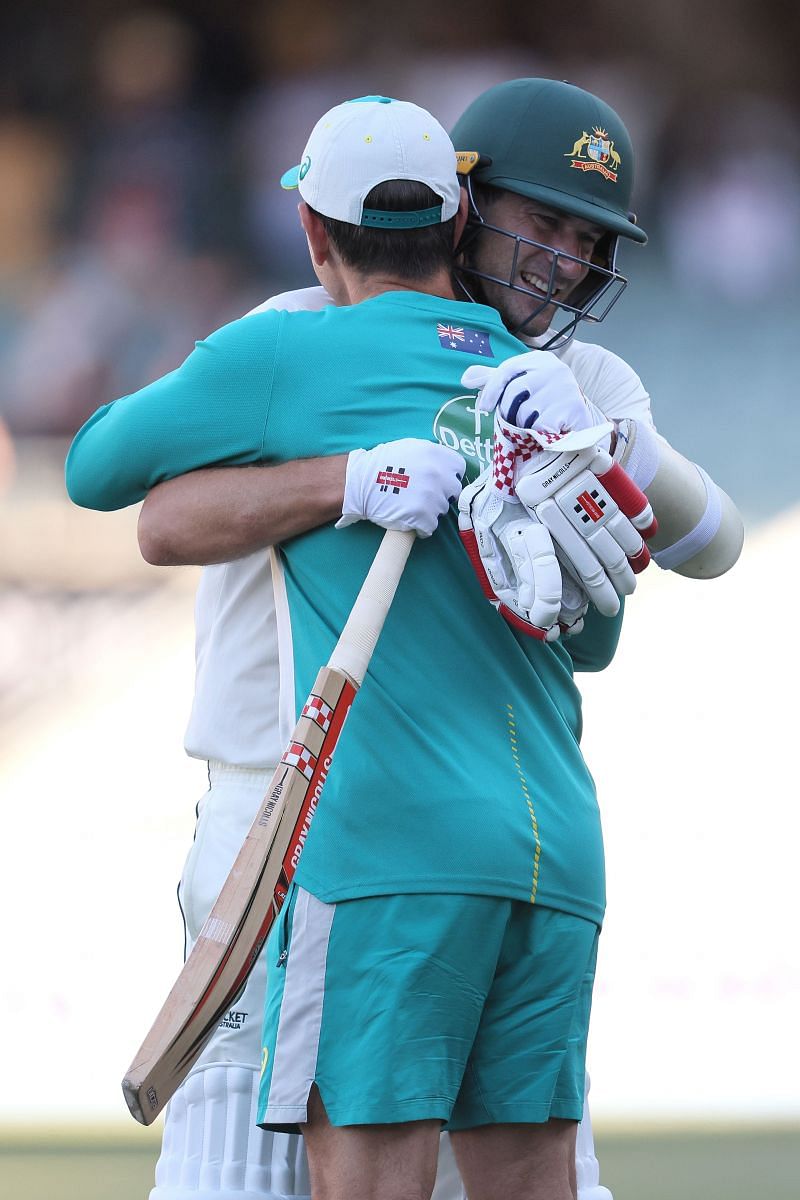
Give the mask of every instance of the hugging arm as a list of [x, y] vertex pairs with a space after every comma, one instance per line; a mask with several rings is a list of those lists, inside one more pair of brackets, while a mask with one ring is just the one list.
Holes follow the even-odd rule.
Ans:
[[[140, 516], [139, 541], [144, 559], [157, 565], [208, 564], [227, 561], [299, 535], [334, 520], [340, 528], [364, 519], [387, 529], [415, 532], [419, 537], [430, 537], [460, 489], [465, 460], [453, 450], [425, 439], [405, 438], [366, 449], [356, 448], [348, 454], [297, 460], [270, 467], [197, 471], [158, 485], [147, 497]], [[400, 463], [399, 487], [386, 486]]]
[[138, 532], [140, 550], [145, 560], [155, 565], [204, 565], [234, 560], [264, 547], [275, 544], [337, 519], [342, 512], [347, 456], [343, 455], [304, 459], [277, 465], [198, 470], [160, 484], [149, 493], [140, 512]]

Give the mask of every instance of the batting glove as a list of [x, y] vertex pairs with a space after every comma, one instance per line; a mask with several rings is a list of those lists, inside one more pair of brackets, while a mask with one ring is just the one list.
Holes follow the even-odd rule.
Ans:
[[[635, 575], [650, 562], [642, 535], [655, 533], [655, 521], [645, 495], [596, 443], [607, 435], [603, 424], [561, 434], [509, 425], [496, 411], [492, 464], [477, 482], [463, 491], [459, 504], [459, 529], [473, 564], [478, 556], [491, 585], [497, 578], [504, 590], [498, 596], [512, 613], [526, 606], [512, 601], [516, 579], [508, 567], [500, 578], [494, 561], [500, 556], [496, 537], [510, 519], [502, 513], [518, 500], [534, 523], [542, 523], [551, 534], [557, 559], [568, 582], [557, 611], [558, 623], [563, 632], [579, 633], [589, 599], [603, 615], [614, 616], [619, 609], [619, 597], [635, 590]], [[484, 591], [487, 584], [476, 566]], [[532, 624], [544, 625], [540, 615]]]
[[562, 584], [562, 599], [558, 617], [559, 628], [562, 636], [571, 636], [582, 632], [584, 625], [584, 620], [589, 607], [589, 598], [581, 586], [577, 584], [568, 569], [561, 567]]
[[646, 496], [599, 445], [584, 446], [586, 430], [566, 435], [558, 441], [559, 453], [527, 451], [524, 444], [529, 431], [519, 431], [514, 438], [519, 457], [515, 466], [513, 485], [517, 496], [531, 517], [545, 525], [553, 537], [561, 564], [603, 615], [614, 616], [619, 609], [619, 597], [633, 593], [636, 575], [646, 568], [651, 558], [644, 539], [653, 536], [658, 526]]
[[583, 395], [570, 369], [551, 353], [537, 350], [513, 357], [494, 368], [477, 363], [462, 375], [463, 384], [479, 388], [478, 407], [496, 413], [492, 464], [494, 485], [501, 494], [515, 493], [531, 516], [549, 527], [563, 569], [604, 615], [613, 615], [619, 610], [619, 596], [630, 594], [635, 589], [635, 574], [648, 565], [650, 555], [636, 526], [649, 537], [655, 532], [654, 519], [644, 496], [608, 455], [614, 425]]
[[519, 630], [542, 641], [553, 641], [560, 635], [558, 619], [562, 601], [562, 577], [551, 536], [544, 525], [531, 519], [515, 496], [501, 493], [495, 488], [490, 466], [470, 485], [463, 490], [459, 498], [459, 532], [485, 595], [505, 620]]
[[521, 631], [540, 640], [548, 641], [582, 632], [589, 601], [584, 591], [558, 562], [558, 552], [548, 531], [525, 512], [515, 497], [502, 498], [494, 486], [490, 467], [477, 480], [462, 491], [459, 501], [459, 532], [485, 595], [507, 622]]
[[372, 449], [354, 449], [348, 456], [342, 515], [335, 528], [342, 528], [361, 520], [368, 520], [386, 529], [413, 531], [420, 537], [430, 537], [436, 529], [439, 519], [448, 509], [450, 501], [459, 494], [465, 466], [462, 456], [450, 448], [422, 439], [406, 438], [376, 446]]
[[582, 392], [571, 370], [553, 354], [547, 351], [535, 350], [509, 358], [495, 368], [476, 363], [462, 374], [462, 385], [479, 390], [477, 401], [479, 409], [488, 412], [495, 412], [509, 424], [521, 428], [536, 430], [539, 442], [544, 448], [567, 431], [603, 426], [603, 435], [610, 437], [613, 426]]

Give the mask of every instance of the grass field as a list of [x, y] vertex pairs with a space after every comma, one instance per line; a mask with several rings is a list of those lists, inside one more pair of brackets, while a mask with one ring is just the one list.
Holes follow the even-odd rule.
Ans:
[[[800, 1126], [728, 1127], [690, 1131], [601, 1131], [597, 1139], [603, 1182], [613, 1190], [615, 1200], [796, 1200], [800, 1197]], [[131, 1134], [88, 1132], [54, 1132], [49, 1142], [42, 1136], [0, 1130], [0, 1194], [4, 1200], [131, 1200], [147, 1200], [159, 1143], [152, 1131]]]

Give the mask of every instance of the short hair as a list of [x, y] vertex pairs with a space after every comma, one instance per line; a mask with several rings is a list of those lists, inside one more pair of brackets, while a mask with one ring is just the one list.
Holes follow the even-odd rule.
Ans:
[[[454, 249], [455, 216], [446, 221], [422, 227], [385, 229], [355, 225], [331, 218], [317, 212], [334, 247], [346, 265], [364, 273], [384, 272], [409, 279], [419, 280], [430, 276], [442, 268], [451, 269]], [[442, 198], [425, 184], [407, 180], [390, 180], [377, 185], [365, 197], [362, 207], [382, 211], [410, 211], [423, 210], [442, 203]]]

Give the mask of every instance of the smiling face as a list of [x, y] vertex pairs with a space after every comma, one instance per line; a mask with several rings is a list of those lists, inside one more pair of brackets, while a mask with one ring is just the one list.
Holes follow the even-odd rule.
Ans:
[[[528, 336], [541, 334], [549, 328], [558, 307], [551, 300], [569, 304], [570, 298], [592, 269], [592, 256], [606, 231], [598, 225], [550, 207], [538, 201], [507, 191], [491, 189], [479, 203], [480, 215], [487, 224], [505, 232], [481, 228], [467, 253], [469, 267], [481, 274], [481, 299], [498, 310], [506, 326], [513, 331], [524, 325], [522, 332]], [[537, 297], [541, 300], [541, 309], [529, 320], [537, 308]], [[510, 285], [525, 290], [515, 292]], [[501, 281], [492, 283], [486, 276]]]

